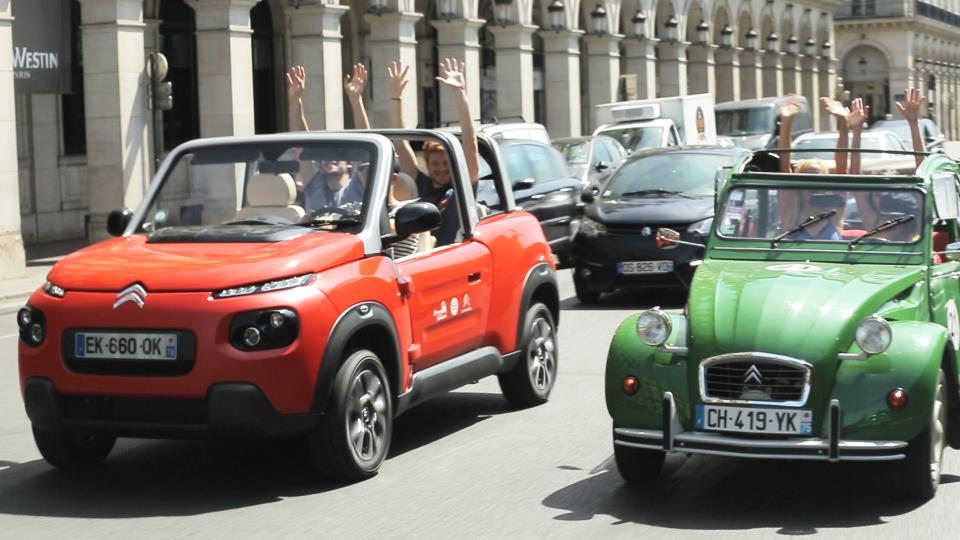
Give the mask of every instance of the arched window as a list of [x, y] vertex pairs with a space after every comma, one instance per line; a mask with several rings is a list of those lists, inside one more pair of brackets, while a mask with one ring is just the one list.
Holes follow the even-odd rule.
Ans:
[[70, 26], [71, 84], [71, 93], [62, 95], [61, 100], [63, 148], [63, 155], [81, 155], [86, 153], [85, 120], [82, 54], [80, 23], [81, 22], [79, 0], [70, 0], [69, 5]]
[[161, 22], [159, 26], [159, 50], [166, 56], [169, 66], [168, 74], [166, 80], [172, 82], [173, 96], [173, 108], [163, 112], [163, 125], [164, 149], [169, 150], [181, 143], [199, 137], [198, 86], [197, 82], [196, 57], [195, 18], [194, 11], [181, 0], [163, 0], [160, 6], [159, 15]]

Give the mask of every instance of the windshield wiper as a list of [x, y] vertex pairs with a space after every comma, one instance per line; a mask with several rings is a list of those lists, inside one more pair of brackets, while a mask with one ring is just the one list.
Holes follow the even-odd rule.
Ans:
[[796, 226], [774, 237], [771, 242], [771, 248], [776, 247], [777, 243], [793, 233], [803, 230], [807, 227], [830, 217], [836, 214], [837, 210], [834, 209], [825, 211], [810, 217]]
[[679, 191], [675, 191], [658, 188], [651, 188], [653, 189], [648, 189], [632, 191], [621, 194], [621, 197], [636, 196], [648, 195], [652, 194], [675, 195], [689, 199], [695, 199], [697, 198], [685, 194]]
[[349, 226], [361, 224], [362, 222], [359, 218], [353, 217], [340, 217], [336, 218], [324, 217], [318, 217], [307, 221], [298, 223], [298, 225], [305, 226]]
[[848, 245], [848, 249], [852, 249], [854, 245], [869, 237], [878, 233], [895, 227], [903, 223], [913, 220], [916, 217], [912, 214], [908, 214], [896, 218], [890, 219], [869, 230], [861, 236], [851, 241]]

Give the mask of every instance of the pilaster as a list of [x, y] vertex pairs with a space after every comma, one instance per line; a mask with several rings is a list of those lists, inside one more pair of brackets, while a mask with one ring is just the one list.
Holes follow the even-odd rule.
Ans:
[[658, 40], [649, 38], [626, 38], [623, 42], [625, 53], [625, 71], [629, 74], [636, 74], [639, 95], [640, 99], [652, 99], [656, 97], [657, 79], [656, 75], [657, 69], [656, 46]]
[[761, 63], [761, 52], [755, 49], [744, 49], [739, 53], [740, 65], [740, 100], [753, 99], [760, 98], [763, 94], [763, 83]]
[[391, 105], [386, 69], [393, 61], [399, 60], [409, 68], [407, 78], [409, 82], [404, 95], [404, 117], [408, 125], [403, 127], [413, 127], [419, 117], [419, 105], [416, 46], [417, 46], [415, 26], [423, 14], [412, 12], [378, 14], [371, 13], [365, 14], [364, 18], [370, 27], [368, 42], [371, 59], [370, 85], [372, 98], [368, 112], [372, 126], [389, 126], [389, 113]]
[[659, 64], [660, 70], [658, 82], [659, 83], [658, 96], [663, 97], [681, 96], [687, 94], [688, 81], [687, 66], [687, 43], [676, 41], [660, 41], [657, 46], [659, 54]]
[[534, 118], [533, 57], [533, 35], [539, 28], [529, 25], [514, 24], [505, 26], [490, 26], [489, 30], [494, 34], [496, 61], [497, 118], [521, 119], [526, 122], [532, 122]]
[[23, 275], [25, 267], [25, 259], [21, 233], [16, 118], [14, 90], [12, 29], [13, 22], [11, 0], [0, 0], [0, 140], [4, 141], [0, 146], [0, 193], [4, 194], [0, 199], [0, 279], [18, 278]]
[[[445, 58], [454, 58], [464, 63], [467, 96], [470, 109], [474, 115], [479, 115], [481, 110], [480, 99], [481, 88], [479, 31], [486, 22], [478, 19], [452, 19], [448, 21], [440, 19], [429, 22], [437, 31], [437, 62]], [[454, 122], [458, 120], [456, 108], [451, 93], [440, 88], [440, 119], [442, 123]]]
[[717, 48], [711, 45], [697, 44], [692, 44], [687, 48], [688, 64], [688, 92], [691, 94], [697, 94], [708, 93], [716, 95], [715, 51]]
[[774, 97], [784, 95], [783, 76], [783, 68], [782, 59], [784, 55], [780, 51], [772, 52], [768, 51], [763, 53], [762, 57], [763, 75], [763, 97]]
[[821, 115], [825, 113], [819, 102], [820, 95], [818, 82], [819, 72], [816, 58], [809, 56], [802, 56], [800, 59], [800, 70], [801, 80], [799, 93], [806, 97], [809, 103], [812, 117], [812, 125], [815, 129], [821, 125]]
[[285, 12], [288, 23], [290, 55], [291, 65], [303, 65], [307, 74], [307, 84], [302, 99], [305, 115], [311, 130], [335, 130], [343, 128], [345, 115], [342, 82], [343, 74], [347, 72], [342, 64], [342, 47], [341, 18], [349, 9], [347, 5], [331, 4], [304, 5], [296, 9], [288, 7]]
[[[827, 57], [820, 57], [817, 59], [818, 75], [818, 93], [820, 97], [829, 97], [840, 100], [843, 96], [836, 96], [835, 92], [837, 84], [836, 63], [835, 59]], [[824, 131], [830, 130], [829, 115], [821, 113], [819, 126], [819, 130]]]
[[740, 67], [740, 51], [733, 47], [719, 47], [715, 52], [715, 57], [716, 99], [717, 103], [721, 103], [729, 101], [736, 101], [741, 99], [741, 91], [740, 86], [741, 82]]
[[590, 130], [597, 128], [597, 120], [595, 115], [594, 106], [598, 104], [608, 103], [616, 101], [619, 86], [620, 70], [620, 59], [619, 44], [622, 39], [621, 35], [589, 35], [584, 38], [587, 46], [587, 73], [588, 81], [587, 91], [589, 108], [588, 115]]
[[546, 111], [546, 127], [554, 137], [577, 136], [581, 134], [580, 55], [579, 41], [584, 32], [577, 30], [545, 31], [539, 32], [544, 48], [544, 67]]

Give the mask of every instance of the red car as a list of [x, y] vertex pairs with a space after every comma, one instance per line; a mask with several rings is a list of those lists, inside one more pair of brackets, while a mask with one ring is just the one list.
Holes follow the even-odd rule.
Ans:
[[[48, 462], [62, 469], [94, 465], [106, 458], [117, 437], [280, 437], [306, 434], [314, 461], [321, 472], [347, 481], [374, 476], [389, 450], [394, 417], [413, 405], [486, 376], [497, 375], [506, 399], [525, 407], [547, 401], [557, 374], [558, 291], [550, 248], [535, 216], [516, 208], [493, 142], [481, 139], [483, 157], [492, 164], [502, 204], [497, 208], [477, 208], [459, 144], [451, 135], [427, 130], [341, 133], [307, 133], [198, 140], [184, 144], [167, 156], [138, 211], [113, 211], [107, 227], [117, 237], [85, 248], [61, 260], [17, 316], [20, 329], [19, 364], [21, 389], [38, 448]], [[425, 202], [398, 203], [393, 197], [393, 138], [436, 140], [446, 148], [454, 178], [442, 209]], [[429, 232], [445, 222], [449, 211], [459, 231], [453, 244], [437, 246]]]

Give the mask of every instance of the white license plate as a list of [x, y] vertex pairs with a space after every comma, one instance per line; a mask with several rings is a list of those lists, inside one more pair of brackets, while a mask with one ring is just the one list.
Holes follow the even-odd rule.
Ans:
[[75, 337], [75, 357], [79, 359], [127, 359], [150, 360], [177, 360], [178, 338], [177, 334], [153, 333], [115, 333], [93, 332], [76, 332]]
[[673, 271], [673, 261], [632, 261], [630, 262], [618, 262], [617, 267], [618, 273], [626, 275], [649, 274], [663, 274]]
[[749, 433], [782, 434], [812, 436], [812, 411], [808, 410], [716, 406], [696, 404], [695, 430], [704, 430]]

